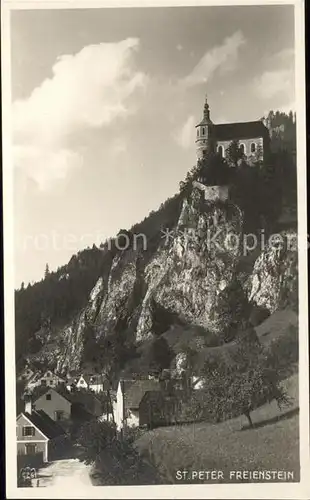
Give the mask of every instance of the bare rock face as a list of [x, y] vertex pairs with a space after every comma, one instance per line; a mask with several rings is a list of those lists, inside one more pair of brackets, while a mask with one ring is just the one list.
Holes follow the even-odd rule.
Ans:
[[[53, 355], [58, 358], [58, 370], [79, 369], [83, 352], [84, 332], [90, 323], [94, 329], [97, 341], [109, 335], [116, 335], [122, 330], [131, 330], [135, 343], [142, 343], [154, 336], [168, 331], [171, 326], [176, 323], [201, 327], [217, 336], [225, 325], [219, 304], [219, 297], [238, 276], [238, 264], [242, 255], [243, 215], [238, 207], [228, 201], [207, 202], [199, 189], [193, 189], [191, 196], [183, 201], [183, 205], [173, 227], [153, 250], [146, 253], [132, 249], [116, 252], [109, 271], [105, 276], [100, 276], [90, 295], [88, 304], [68, 325], [59, 332], [57, 345], [53, 348]], [[255, 262], [253, 269], [244, 281], [244, 288], [250, 302], [268, 309], [272, 312], [281, 307], [297, 293], [297, 249], [284, 245], [266, 245]], [[294, 233], [281, 233], [283, 237], [294, 239]], [[160, 309], [159, 320], [156, 316], [156, 309]]]
[[297, 236], [296, 232], [290, 231], [285, 231], [279, 234], [280, 238], [274, 238], [274, 243], [270, 242], [263, 250], [255, 262], [252, 274], [248, 278], [247, 283], [248, 299], [260, 306], [266, 308], [272, 313], [278, 309], [286, 306], [287, 301], [297, 301], [298, 291], [298, 265]]
[[194, 192], [190, 201], [185, 200], [178, 223], [169, 243], [168, 249], [164, 251], [160, 249], [145, 270], [145, 281], [148, 286], [147, 292], [144, 298], [140, 318], [137, 329], [137, 340], [141, 341], [152, 335], [152, 313], [150, 304], [153, 300], [167, 310], [176, 314], [182, 322], [201, 326], [217, 331], [219, 327], [219, 319], [215, 313], [218, 292], [229, 284], [234, 274], [240, 250], [239, 242], [241, 238], [242, 228], [242, 215], [236, 207], [225, 203], [217, 204], [201, 204], [200, 192]]

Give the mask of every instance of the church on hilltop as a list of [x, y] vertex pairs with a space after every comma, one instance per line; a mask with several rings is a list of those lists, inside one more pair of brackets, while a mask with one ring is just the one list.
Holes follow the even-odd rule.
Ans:
[[227, 149], [232, 141], [238, 141], [239, 145], [247, 160], [253, 158], [262, 160], [265, 152], [269, 149], [269, 144], [270, 138], [268, 129], [261, 120], [248, 122], [243, 122], [220, 124], [215, 124], [211, 121], [209, 105], [206, 97], [203, 113], [203, 118], [196, 126], [196, 144], [197, 160], [202, 159], [207, 152], [217, 152], [225, 159]]

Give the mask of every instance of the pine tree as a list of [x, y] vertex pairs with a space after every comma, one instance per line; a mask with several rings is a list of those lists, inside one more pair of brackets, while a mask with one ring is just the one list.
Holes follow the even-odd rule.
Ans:
[[50, 273], [49, 266], [47, 262], [45, 269], [44, 278], [46, 279], [47, 277]]

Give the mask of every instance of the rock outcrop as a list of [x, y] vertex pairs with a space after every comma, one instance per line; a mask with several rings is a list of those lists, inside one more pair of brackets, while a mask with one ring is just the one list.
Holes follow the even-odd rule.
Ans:
[[[155, 336], [168, 331], [173, 324], [196, 325], [212, 335], [220, 334], [227, 317], [223, 318], [219, 306], [219, 296], [239, 275], [239, 264], [243, 254], [243, 215], [239, 207], [228, 201], [207, 202], [199, 189], [194, 188], [188, 199], [184, 199], [180, 214], [176, 214], [174, 227], [163, 229], [159, 244], [151, 251], [144, 252], [141, 248], [115, 252], [109, 272], [104, 276], [100, 276], [90, 295], [88, 304], [69, 324], [59, 330], [53, 341], [52, 355], [57, 359], [57, 370], [78, 369], [82, 358], [84, 332], [89, 323], [93, 327], [98, 342], [108, 335], [117, 335], [120, 329], [129, 329], [136, 344], [142, 343]], [[268, 245], [260, 251], [251, 271], [246, 277], [242, 276], [243, 287], [249, 301], [272, 312], [285, 305], [297, 292], [297, 250], [284, 244], [277, 246]], [[155, 324], [156, 307], [166, 312], [162, 325]]]

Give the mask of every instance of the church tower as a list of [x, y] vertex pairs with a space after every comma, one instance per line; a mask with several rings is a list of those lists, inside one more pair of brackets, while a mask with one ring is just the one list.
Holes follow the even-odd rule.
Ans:
[[210, 112], [209, 105], [207, 101], [207, 95], [206, 97], [204, 106], [203, 117], [202, 121], [196, 125], [196, 148], [197, 160], [203, 158], [204, 154], [211, 149], [212, 145], [212, 126], [213, 124], [210, 118]]

